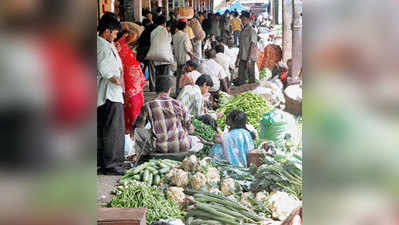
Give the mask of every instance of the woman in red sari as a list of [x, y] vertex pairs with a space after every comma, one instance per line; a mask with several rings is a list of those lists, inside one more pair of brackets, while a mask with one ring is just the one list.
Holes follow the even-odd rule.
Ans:
[[126, 134], [129, 134], [131, 131], [131, 127], [140, 113], [144, 102], [143, 91], [145, 84], [145, 78], [141, 69], [140, 62], [136, 60], [136, 56], [133, 51], [129, 48], [129, 44], [133, 42], [136, 39], [137, 35], [136, 33], [129, 30], [124, 30], [121, 34], [121, 38], [115, 43], [119, 53], [120, 58], [121, 58], [124, 70], [124, 85], [125, 89], [124, 96], [124, 106], [125, 124]]

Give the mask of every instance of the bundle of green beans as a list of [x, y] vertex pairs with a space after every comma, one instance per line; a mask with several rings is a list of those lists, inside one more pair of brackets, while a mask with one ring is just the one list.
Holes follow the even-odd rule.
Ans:
[[186, 225], [195, 225], [199, 224], [203, 225], [208, 224], [223, 225], [221, 224], [231, 225], [244, 224], [248, 223], [253, 224], [259, 224], [267, 218], [257, 215], [254, 211], [249, 209], [240, 203], [236, 201], [220, 195], [204, 192], [195, 192], [187, 190], [184, 193], [189, 194], [194, 196], [194, 200], [191, 202], [194, 204], [194, 208], [189, 211], [186, 218]]
[[141, 181], [145, 183], [150, 186], [154, 185], [159, 187], [162, 183], [165, 175], [173, 168], [180, 165], [181, 163], [177, 161], [166, 159], [161, 160], [151, 160], [148, 162], [142, 164], [127, 171], [124, 176], [123, 175], [119, 181], [120, 184], [124, 184], [124, 182], [131, 180]]
[[212, 142], [215, 135], [217, 134], [215, 130], [210, 126], [197, 119], [193, 118], [192, 121], [192, 123], [195, 129], [193, 135], [198, 136], [209, 142]]
[[155, 187], [150, 187], [141, 182], [133, 181], [128, 181], [122, 186], [118, 186], [115, 192], [115, 196], [108, 205], [109, 207], [118, 208], [146, 208], [147, 210], [146, 214], [147, 224], [153, 223], [162, 219], [168, 219], [173, 218], [180, 219], [184, 217], [185, 213], [175, 202], [171, 200], [167, 200], [163, 192]]
[[234, 97], [230, 102], [226, 104], [222, 107], [218, 109], [218, 113], [219, 112], [225, 113], [223, 114], [225, 115], [217, 120], [218, 124], [221, 129], [224, 129], [226, 122], [226, 118], [229, 113], [234, 110], [240, 110], [246, 113], [248, 121], [248, 124], [252, 125], [255, 129], [259, 131], [259, 122], [263, 115], [267, 112], [271, 110], [270, 104], [268, 104], [264, 98], [260, 95], [249, 92], [244, 92]]

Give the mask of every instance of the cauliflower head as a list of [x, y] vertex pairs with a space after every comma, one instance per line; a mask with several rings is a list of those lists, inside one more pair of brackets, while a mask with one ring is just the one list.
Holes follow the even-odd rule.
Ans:
[[220, 181], [220, 177], [219, 172], [215, 167], [209, 167], [207, 171], [206, 176], [205, 174], [208, 183], [218, 183]]
[[191, 155], [191, 156], [185, 158], [182, 163], [182, 168], [186, 171], [194, 171], [198, 170], [199, 166], [199, 164], [196, 156], [195, 155]]
[[261, 202], [265, 200], [266, 200], [267, 197], [264, 192], [258, 192], [257, 194], [256, 192], [255, 199], [255, 200]]
[[177, 186], [182, 187], [186, 186], [189, 182], [189, 180], [188, 173], [181, 169], [177, 169], [174, 174], [173, 174], [171, 178], [172, 184]]
[[167, 191], [167, 198], [176, 202], [177, 203], [183, 202], [185, 198], [184, 189], [180, 187], [169, 187]]
[[221, 184], [221, 191], [226, 195], [232, 194], [233, 191], [234, 193], [235, 187], [235, 183], [234, 179], [230, 178], [226, 178], [228, 179], [224, 179]]
[[300, 201], [292, 197], [286, 193], [284, 192], [275, 192], [270, 194], [269, 199], [267, 206], [272, 212], [272, 217], [281, 220], [281, 221], [287, 218], [291, 212], [297, 208], [300, 204]]
[[194, 190], [198, 190], [202, 187], [206, 185], [206, 179], [205, 175], [199, 172], [197, 172], [191, 179], [191, 186], [192, 186]]

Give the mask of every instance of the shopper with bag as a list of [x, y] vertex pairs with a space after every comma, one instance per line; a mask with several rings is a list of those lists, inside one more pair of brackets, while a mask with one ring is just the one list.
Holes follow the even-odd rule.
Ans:
[[171, 36], [166, 28], [166, 16], [159, 16], [155, 22], [157, 26], [151, 33], [150, 41], [151, 45], [146, 57], [146, 59], [150, 61], [150, 74], [155, 74], [150, 81], [151, 85], [156, 86], [156, 79], [161, 76], [165, 75], [169, 75], [169, 69], [170, 65], [174, 63], [174, 57], [172, 52], [171, 41], [172, 43]]

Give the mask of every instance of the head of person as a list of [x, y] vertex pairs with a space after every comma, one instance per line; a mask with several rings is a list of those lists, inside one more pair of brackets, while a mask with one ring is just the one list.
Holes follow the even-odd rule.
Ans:
[[143, 18], [142, 24], [145, 28], [149, 27], [152, 23], [151, 20], [150, 20], [146, 18], [144, 20]]
[[171, 31], [173, 23], [170, 19], [168, 22], [167, 20], [166, 27], [166, 28], [168, 31], [169, 33]]
[[217, 38], [216, 36], [216, 41], [220, 43], [218, 44], [220, 44], [224, 45], [223, 38], [224, 37], [219, 36]]
[[224, 53], [224, 46], [220, 44], [218, 45], [217, 45], [215, 49], [216, 51], [216, 53]]
[[281, 61], [277, 63], [274, 67], [272, 71], [272, 75], [273, 77], [277, 75], [281, 75], [283, 73], [288, 71], [288, 67], [287, 66], [284, 62]]
[[213, 82], [211, 77], [209, 76], [211, 75], [204, 74], [197, 78], [197, 79], [195, 84], [200, 87], [201, 91], [201, 92], [203, 95], [209, 92], [209, 89], [213, 87]]
[[205, 52], [206, 57], [209, 59], [214, 59], [216, 56], [216, 51], [213, 49], [207, 49]]
[[197, 119], [210, 126], [214, 129], [213, 130], [217, 131], [217, 122], [211, 115], [205, 114], [206, 115], [202, 115], [197, 118]]
[[197, 70], [198, 66], [198, 64], [193, 60], [189, 60], [186, 64], [186, 68], [187, 72], [191, 72], [195, 70]]
[[250, 13], [245, 11], [243, 11], [241, 15], [241, 20], [244, 25], [246, 25], [250, 23], [251, 17]]
[[166, 27], [166, 21], [167, 21], [165, 16], [161, 15], [162, 16], [157, 17], [155, 21], [155, 24], [159, 26], [163, 26]]
[[119, 41], [117, 40], [124, 39], [126, 42], [126, 44], [130, 44], [131, 43], [136, 39], [137, 35], [136, 33], [131, 31], [127, 29], [126, 29], [122, 30], [122, 31], [118, 33], [117, 38], [113, 41]]
[[217, 41], [211, 41], [211, 48], [214, 49], [215, 49], [218, 44], [219, 46], [219, 42]]
[[216, 36], [213, 34], [211, 34], [210, 37], [210, 41], [215, 41], [216, 40]]
[[165, 75], [163, 76], [159, 76], [161, 77], [157, 78], [155, 87], [156, 93], [160, 94], [161, 93], [167, 93], [169, 96], [172, 86], [173, 86], [173, 82], [169, 75]]
[[157, 15], [161, 15], [162, 13], [162, 7], [158, 7], [156, 10]]
[[151, 22], [152, 20], [152, 14], [151, 13], [147, 13], [146, 16]]
[[235, 11], [233, 14], [234, 17], [238, 17], [239, 16], [238, 12]]
[[98, 29], [99, 36], [100, 36], [105, 39], [109, 42], [111, 43], [117, 38], [118, 32], [119, 32], [121, 28], [121, 24], [114, 13], [108, 12], [101, 17], [101, 18], [98, 25]]
[[181, 31], [182, 31], [186, 28], [187, 24], [187, 23], [182, 20], [178, 20], [180, 21], [177, 23], [177, 29]]
[[227, 116], [226, 120], [226, 124], [230, 126], [231, 129], [246, 129], [247, 120], [247, 116], [243, 111], [239, 110], [232, 110]]

